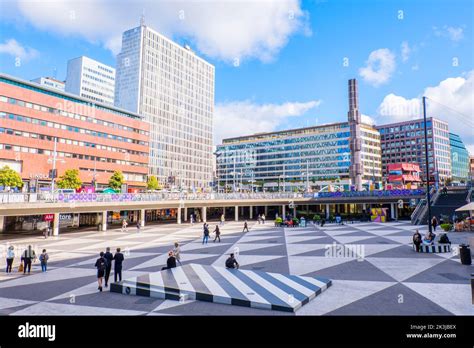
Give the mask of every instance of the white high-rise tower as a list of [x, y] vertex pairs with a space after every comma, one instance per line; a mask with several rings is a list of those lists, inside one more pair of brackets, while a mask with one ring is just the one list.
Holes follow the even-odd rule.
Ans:
[[156, 175], [161, 182], [176, 187], [191, 188], [208, 187], [212, 180], [212, 152], [214, 97], [214, 83], [215, 67], [196, 55], [188, 46], [183, 47], [172, 41], [145, 25], [142, 17], [139, 27], [123, 32], [121, 53], [117, 56], [115, 99], [115, 105], [143, 115], [150, 124], [150, 174]]

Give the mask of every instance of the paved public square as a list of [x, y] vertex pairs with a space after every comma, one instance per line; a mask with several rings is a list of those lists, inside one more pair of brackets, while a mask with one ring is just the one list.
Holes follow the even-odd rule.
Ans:
[[[227, 222], [222, 228], [222, 243], [212, 243], [212, 234], [208, 245], [201, 245], [202, 224], [169, 224], [146, 226], [138, 234], [135, 228], [129, 228], [128, 232], [113, 230], [105, 232], [76, 232], [48, 238], [30, 237], [2, 241], [3, 249], [11, 243], [22, 250], [29, 244], [33, 245], [38, 256], [45, 247], [50, 257], [48, 272], [42, 273], [39, 263], [34, 264], [31, 275], [17, 274], [19, 256], [15, 259], [13, 275], [4, 274], [5, 260], [1, 259], [0, 294], [0, 315], [295, 315], [289, 313], [196, 301], [183, 302], [117, 294], [108, 291], [98, 292], [94, 264], [99, 252], [110, 246], [113, 250], [120, 246], [125, 255], [123, 279], [161, 270], [175, 241], [182, 244], [182, 263], [222, 266], [229, 253], [236, 252], [238, 261], [243, 269], [299, 275], [324, 277], [332, 280], [331, 287], [297, 311], [296, 315], [474, 315], [471, 294], [470, 275], [474, 270], [473, 266], [461, 265], [459, 256], [454, 253], [440, 254], [418, 254], [413, 251], [410, 242], [414, 230], [421, 226], [413, 226], [408, 222], [378, 223], [357, 223], [345, 225], [328, 224], [321, 228], [314, 226], [303, 228], [281, 228], [268, 221], [264, 226], [251, 221], [249, 233], [242, 233], [243, 222]], [[454, 247], [472, 237], [472, 233], [449, 233]], [[211, 232], [216, 223], [210, 222]], [[343, 255], [337, 254], [337, 250], [344, 251]]]

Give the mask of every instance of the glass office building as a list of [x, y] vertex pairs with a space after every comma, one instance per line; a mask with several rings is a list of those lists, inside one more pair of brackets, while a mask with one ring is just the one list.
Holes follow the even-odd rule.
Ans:
[[[218, 181], [221, 191], [225, 186], [229, 190], [246, 189], [276, 191], [290, 191], [312, 189], [324, 189], [329, 185], [350, 187], [349, 170], [351, 163], [351, 155], [349, 142], [350, 134], [350, 128], [348, 122], [267, 133], [224, 139], [222, 144], [217, 146], [216, 156]], [[361, 125], [362, 147], [363, 181], [366, 186], [381, 180], [381, 160], [379, 131], [368, 125]]]
[[469, 153], [461, 139], [458, 135], [449, 132], [449, 136], [451, 151], [452, 175], [453, 182], [460, 183], [466, 183], [469, 178], [470, 162], [469, 157]]

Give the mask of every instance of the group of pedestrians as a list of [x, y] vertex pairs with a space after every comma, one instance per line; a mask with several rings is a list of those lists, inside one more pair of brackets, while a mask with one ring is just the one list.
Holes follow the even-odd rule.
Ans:
[[[121, 232], [128, 232], [128, 223], [126, 219], [123, 219], [122, 221], [122, 225]], [[141, 229], [141, 220], [138, 220], [136, 224], [137, 233], [139, 233]]]
[[[30, 275], [32, 263], [36, 262], [38, 258], [34, 249], [30, 244], [23, 252], [20, 259], [20, 265], [17, 271], [24, 274], [28, 273]], [[12, 268], [15, 256], [14, 246], [11, 245], [7, 250], [6, 259], [6, 274], [12, 273]], [[49, 256], [46, 250], [47, 249], [43, 249], [39, 257], [42, 272], [46, 272]]]
[[110, 251], [110, 247], [106, 247], [106, 252], [100, 252], [99, 257], [96, 261], [95, 266], [97, 270], [98, 285], [98, 289], [101, 293], [103, 289], [102, 284], [105, 277], [105, 286], [107, 289], [112, 266], [112, 261], [114, 261], [114, 278], [115, 282], [122, 280], [122, 267], [124, 259], [124, 255], [121, 252], [121, 248], [117, 248], [114, 256]]
[[265, 224], [265, 220], [266, 218], [264, 214], [259, 215], [261, 214], [259, 214], [257, 218], [258, 222], [258, 224]]
[[[203, 225], [203, 238], [202, 243], [203, 245], [208, 243], [209, 238], [210, 234], [209, 224], [205, 223]], [[213, 242], [217, 242], [215, 241], [221, 242], [221, 238], [220, 237], [221, 233], [220, 229], [218, 225], [216, 225], [214, 230], [213, 232], [215, 235]]]

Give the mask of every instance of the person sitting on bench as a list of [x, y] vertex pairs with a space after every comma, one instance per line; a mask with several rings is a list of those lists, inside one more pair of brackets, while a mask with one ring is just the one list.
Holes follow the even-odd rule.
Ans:
[[446, 233], [442, 233], [444, 234], [441, 234], [438, 242], [440, 244], [451, 244], [451, 243]]
[[428, 231], [423, 241], [424, 244], [430, 245], [434, 243], [436, 235], [432, 232]]
[[417, 252], [419, 252], [421, 243], [422, 243], [422, 237], [418, 230], [418, 228], [413, 236], [413, 244], [415, 245], [416, 251]]

